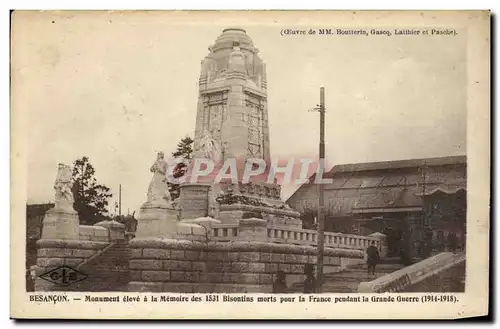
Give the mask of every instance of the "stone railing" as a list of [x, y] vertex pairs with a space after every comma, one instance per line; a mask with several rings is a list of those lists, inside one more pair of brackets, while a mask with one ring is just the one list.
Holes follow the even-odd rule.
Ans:
[[[290, 228], [271, 226], [267, 227], [269, 241], [277, 243], [284, 243], [304, 245], [310, 245], [314, 246], [318, 244], [317, 231], [313, 230], [294, 228]], [[365, 250], [373, 241], [379, 249], [380, 245], [380, 239], [375, 237], [353, 235], [331, 232], [325, 232], [324, 237], [324, 243], [326, 247], [349, 249], [356, 249]]]
[[465, 270], [465, 252], [456, 253], [444, 252], [417, 263], [381, 277], [373, 281], [359, 283], [358, 292], [370, 293], [397, 292], [437, 292], [452, 291], [457, 292], [456, 286], [464, 286]]
[[237, 238], [238, 234], [238, 224], [215, 224], [212, 228], [211, 234], [211, 238], [215, 241], [225, 242], [229, 241], [234, 240]]
[[[290, 228], [271, 225], [267, 225], [267, 241], [275, 243], [298, 245], [316, 246], [318, 242], [317, 235], [318, 231], [298, 228]], [[352, 235], [332, 232], [325, 232], [325, 246], [333, 248], [364, 250], [374, 242], [377, 248], [381, 249], [381, 239], [377, 237]], [[238, 223], [231, 223], [227, 224], [216, 224], [212, 225], [211, 235], [211, 239], [215, 241], [230, 241], [238, 239], [239, 227]]]

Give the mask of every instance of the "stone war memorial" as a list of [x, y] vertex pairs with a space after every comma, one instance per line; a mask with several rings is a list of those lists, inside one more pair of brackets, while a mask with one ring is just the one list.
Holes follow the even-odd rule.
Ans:
[[[72, 209], [71, 166], [59, 165], [55, 186], [55, 205], [44, 217], [42, 238], [37, 242], [37, 265], [33, 268], [36, 291], [106, 291], [216, 293], [271, 293], [278, 273], [284, 273], [287, 287], [292, 292], [301, 292], [306, 270], [315, 268], [318, 251], [318, 231], [304, 228], [298, 211], [293, 209], [281, 199], [280, 184], [270, 175], [271, 151], [268, 112], [281, 110], [268, 108], [266, 67], [246, 30], [239, 28], [226, 28], [217, 38], [201, 64], [194, 142], [194, 155], [186, 175], [180, 183], [180, 196], [178, 202], [172, 203], [167, 184], [168, 165], [161, 151], [151, 161], [151, 181], [138, 215], [136, 236], [129, 240], [123, 224], [113, 221], [103, 221], [92, 226], [80, 225], [77, 213]], [[386, 235], [379, 233], [362, 235], [325, 232], [323, 292], [372, 292], [399, 291], [428, 291], [434, 289], [460, 290], [456, 283], [442, 284], [459, 273], [465, 274], [465, 254], [444, 252], [407, 267], [389, 262], [380, 266], [380, 276], [373, 281], [364, 275], [365, 251], [370, 246], [375, 246], [383, 259], [387, 252]], [[50, 281], [50, 272], [58, 269], [82, 280], [63, 286]], [[256, 173], [266, 175], [272, 179], [260, 179]], [[264, 170], [256, 170], [262, 163]], [[256, 175], [248, 175], [249, 170]]]

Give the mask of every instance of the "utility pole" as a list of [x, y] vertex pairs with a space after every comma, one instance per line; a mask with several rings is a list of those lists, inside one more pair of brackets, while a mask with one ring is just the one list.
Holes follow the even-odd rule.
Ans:
[[121, 196], [122, 188], [121, 183], [119, 186], [119, 216], [121, 216], [122, 202]]
[[[316, 270], [317, 282], [316, 293], [322, 293], [323, 277], [324, 242], [324, 220], [325, 216], [324, 209], [324, 184], [319, 183], [317, 186], [318, 195], [317, 238], [317, 263]], [[325, 111], [326, 113], [325, 104], [325, 94], [324, 87], [320, 87], [320, 102], [319, 106], [311, 110], [316, 111], [320, 113], [320, 128], [319, 151], [319, 166], [322, 166], [322, 172], [324, 172], [325, 160]]]
[[[320, 293], [322, 292], [323, 279], [323, 269], [324, 247], [324, 184], [319, 184], [318, 188], [319, 190], [318, 224], [318, 245], [317, 268], [317, 281], [318, 283], [317, 292]], [[320, 130], [319, 153], [319, 160], [324, 170], [325, 162], [325, 96], [324, 87], [320, 87], [320, 106], [319, 110], [320, 114]]]
[[422, 225], [423, 227], [430, 226], [430, 223], [427, 223], [426, 208], [426, 182], [426, 173], [427, 169], [426, 166], [426, 162], [425, 159], [422, 168], [422, 210], [423, 208], [422, 215]]
[[422, 206], [421, 223], [419, 235], [420, 245], [424, 244], [424, 251], [420, 246], [420, 255], [424, 254], [426, 258], [430, 256], [426, 254], [427, 250], [427, 229], [430, 228], [430, 223], [427, 223], [427, 216], [426, 195], [426, 169], [427, 171], [426, 164], [425, 159], [422, 168]]

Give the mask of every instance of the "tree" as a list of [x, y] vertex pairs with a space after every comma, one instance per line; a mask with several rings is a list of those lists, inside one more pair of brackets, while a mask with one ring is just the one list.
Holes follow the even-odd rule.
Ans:
[[[171, 154], [175, 159], [182, 160], [173, 168], [173, 178], [179, 178], [185, 175], [188, 168], [189, 161], [191, 160], [193, 151], [192, 145], [194, 140], [188, 136], [183, 138], [178, 142], [176, 151]], [[177, 199], [180, 195], [179, 184], [168, 182], [168, 186], [171, 198], [173, 200]]]
[[106, 208], [108, 205], [108, 198], [112, 197], [112, 194], [109, 188], [103, 185], [97, 183], [95, 176], [95, 169], [89, 161], [89, 157], [83, 157], [74, 161], [73, 176], [73, 187], [72, 189], [75, 201], [74, 204], [74, 209], [78, 212], [81, 225], [92, 225], [106, 218], [108, 210]]

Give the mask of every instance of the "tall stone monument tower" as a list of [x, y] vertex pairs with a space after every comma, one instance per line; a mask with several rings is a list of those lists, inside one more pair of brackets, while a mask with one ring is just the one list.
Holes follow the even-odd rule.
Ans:
[[243, 29], [237, 28], [226, 28], [209, 49], [209, 53], [201, 63], [201, 71], [199, 81], [199, 92], [194, 145], [195, 149], [199, 148], [201, 141], [207, 133], [220, 143], [221, 159], [234, 158], [241, 160], [248, 158], [256, 158], [263, 159], [268, 163], [270, 156], [266, 76], [266, 68], [258, 54], [258, 49], [254, 47], [253, 42]]
[[182, 219], [210, 216], [218, 219], [224, 223], [233, 222], [253, 216], [261, 217], [269, 222], [280, 222], [284, 225], [300, 226], [299, 214], [288, 207], [280, 198], [280, 185], [267, 182], [258, 182], [242, 183], [241, 178], [247, 159], [259, 159], [270, 165], [270, 151], [267, 94], [266, 66], [259, 56], [259, 51], [243, 28], [226, 28], [210, 48], [208, 55], [202, 60], [200, 78], [194, 144], [194, 158], [209, 158], [221, 164], [231, 159], [236, 159], [238, 174], [238, 184], [201, 183], [190, 182], [181, 184], [180, 213]]

